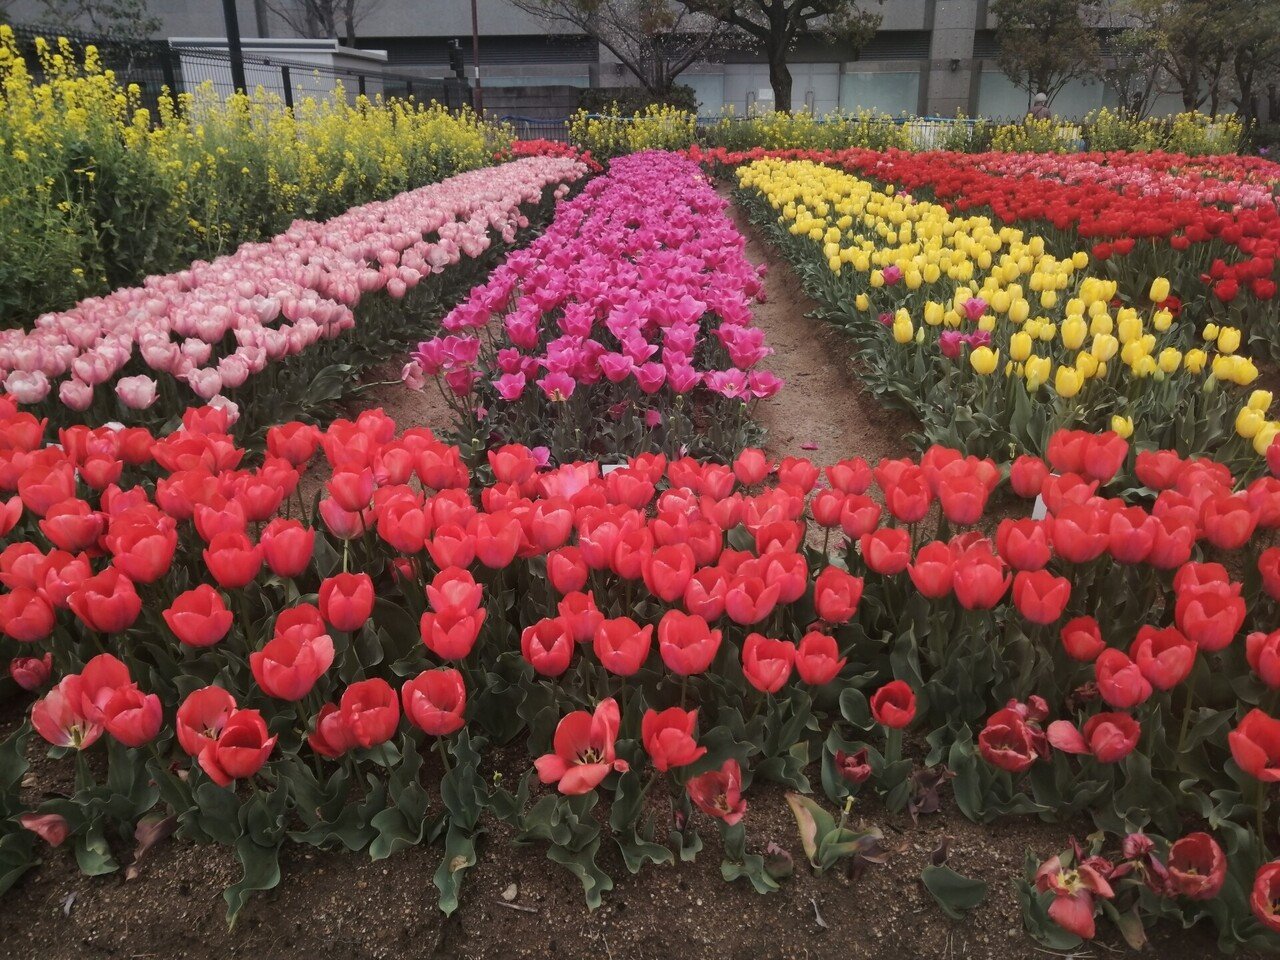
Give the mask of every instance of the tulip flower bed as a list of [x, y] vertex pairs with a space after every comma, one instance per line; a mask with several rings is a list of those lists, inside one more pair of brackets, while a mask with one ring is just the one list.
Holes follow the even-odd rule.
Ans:
[[221, 398], [239, 405], [254, 427], [338, 397], [361, 365], [413, 339], [416, 316], [439, 314], [480, 276], [498, 251], [515, 243], [520, 231], [549, 214], [553, 202], [586, 173], [584, 165], [570, 158], [533, 157], [465, 174], [349, 211], [323, 223], [300, 221], [269, 243], [242, 245], [234, 254], [81, 303], [67, 312], [39, 317], [32, 331], [0, 331], [0, 371], [7, 394], [55, 424], [120, 422], [153, 425], [178, 417], [190, 403]]
[[1143, 443], [1189, 455], [1214, 455], [1241, 472], [1256, 471], [1280, 424], [1266, 419], [1271, 396], [1259, 390], [1247, 398], [1242, 390], [1259, 376], [1256, 366], [1239, 353], [1241, 332], [1235, 327], [1205, 327], [1218, 349], [1213, 355], [1200, 346], [1200, 334], [1171, 297], [1168, 279], [1148, 276], [1141, 298], [1117, 301], [1117, 282], [1087, 271], [1090, 257], [976, 214], [953, 214], [941, 206], [809, 161], [761, 159], [739, 169], [740, 196], [755, 220], [765, 225], [828, 316], [852, 334], [869, 381], [877, 393], [921, 418], [925, 443], [944, 443], [969, 452], [1006, 458], [1020, 450], [1042, 453], [1059, 427], [1112, 428]]
[[645, 450], [729, 458], [750, 441], [749, 402], [776, 394], [782, 382], [757, 365], [771, 352], [752, 320], [750, 303], [761, 291], [760, 276], [743, 255], [745, 241], [726, 216], [726, 205], [694, 163], [669, 152], [646, 151], [619, 158], [575, 199], [560, 205], [548, 230], [525, 249], [514, 253], [441, 322], [445, 333], [419, 345], [404, 375], [407, 383], [421, 390], [426, 377], [436, 378], [455, 410], [464, 447], [511, 440], [549, 448], [558, 462], [605, 457], [620, 458]]
[[[442, 842], [438, 904], [451, 911], [485, 825], [496, 818], [578, 876], [592, 905], [613, 885], [600, 863], [601, 844], [615, 844], [629, 870], [696, 857], [710, 824], [722, 833], [723, 875], [768, 893], [782, 881], [747, 840], [741, 821], [755, 781], [783, 783], [813, 870], [881, 859], [880, 831], [850, 815], [857, 794], [876, 792], [890, 809], [933, 810], [946, 780], [966, 817], [1091, 815], [1101, 830], [1094, 847], [1046, 863], [1024, 887], [1025, 912], [1031, 931], [1056, 946], [1093, 935], [1097, 910], [1136, 935], [1149, 918], [1210, 919], [1224, 945], [1274, 946], [1280, 885], [1273, 783], [1279, 777], [1280, 632], [1271, 632], [1280, 596], [1280, 481], [1268, 476], [1243, 485], [1224, 464], [1132, 447], [1115, 433], [1057, 432], [1047, 444], [1047, 461], [1024, 455], [1005, 476], [997, 464], [933, 446], [918, 460], [771, 463], [753, 448], [724, 465], [646, 453], [604, 477], [594, 462], [544, 468], [526, 446], [490, 450], [485, 471], [469, 470], [459, 449], [371, 410], [321, 430], [294, 422], [270, 429], [261, 459], [234, 445], [225, 408], [190, 409], [178, 431], [156, 440], [144, 429], [66, 428], [51, 445], [43, 423], [2, 402], [0, 442], [22, 466], [6, 473], [0, 626], [10, 677], [37, 696], [29, 721], [0, 746], [0, 881], [13, 884], [44, 844], [71, 844], [85, 873], [117, 870], [125, 838], [170, 834], [234, 846], [246, 873], [226, 894], [233, 918], [251, 892], [279, 882], [278, 853], [286, 841], [388, 856], [410, 844]], [[21, 787], [32, 730], [76, 776], [63, 794], [40, 800]], [[986, 503], [1006, 483], [1016, 497], [1041, 499], [1048, 515], [986, 521]], [[525, 745], [531, 769], [514, 783], [494, 781], [485, 758], [514, 739]], [[315, 514], [294, 497], [299, 471], [321, 453], [331, 474]], [[823, 550], [805, 546], [810, 525], [822, 531]], [[1100, 859], [1106, 834], [1123, 849]]]

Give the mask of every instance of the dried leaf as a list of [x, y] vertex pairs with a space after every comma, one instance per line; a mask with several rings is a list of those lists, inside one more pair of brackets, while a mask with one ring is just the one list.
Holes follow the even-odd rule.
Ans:
[[140, 863], [155, 846], [172, 835], [178, 827], [178, 819], [176, 815], [164, 816], [150, 815], [141, 819], [136, 826], [134, 836], [136, 843], [133, 860], [125, 870], [125, 880], [136, 879], [140, 872]]

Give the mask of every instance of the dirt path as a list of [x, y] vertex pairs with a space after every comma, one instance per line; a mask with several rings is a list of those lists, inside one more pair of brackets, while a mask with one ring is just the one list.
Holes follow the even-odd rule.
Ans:
[[[804, 293], [799, 279], [784, 258], [767, 241], [737, 205], [730, 208], [734, 224], [747, 239], [746, 255], [753, 264], [768, 263], [765, 280], [766, 302], [755, 307], [756, 322], [765, 332], [766, 343], [776, 351], [765, 362], [787, 384], [777, 396], [757, 407], [756, 416], [767, 429], [766, 448], [773, 457], [804, 456], [824, 465], [860, 455], [872, 463], [884, 457], [900, 457], [912, 453], [904, 438], [914, 427], [908, 416], [887, 410], [866, 392], [851, 360], [850, 345], [837, 329], [808, 315], [817, 304]], [[722, 185], [719, 192], [727, 198], [730, 191]]]

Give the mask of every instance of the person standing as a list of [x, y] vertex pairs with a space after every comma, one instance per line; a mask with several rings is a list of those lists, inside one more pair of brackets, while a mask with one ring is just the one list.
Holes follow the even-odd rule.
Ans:
[[1048, 105], [1048, 97], [1044, 92], [1040, 92], [1035, 95], [1029, 115], [1032, 119], [1039, 120], [1047, 120], [1051, 119], [1052, 115]]

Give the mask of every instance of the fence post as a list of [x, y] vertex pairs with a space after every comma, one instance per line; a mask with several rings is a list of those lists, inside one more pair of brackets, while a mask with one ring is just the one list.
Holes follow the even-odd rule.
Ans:
[[291, 80], [291, 73], [288, 65], [281, 64], [281, 80], [282, 84], [284, 101], [287, 108], [292, 109], [294, 105], [293, 90]]
[[366, 77], [363, 73], [358, 76], [358, 91], [361, 96], [366, 95]]
[[406, 80], [406, 99], [412, 99], [414, 95], [413, 87], [413, 83], [411, 79]]
[[174, 59], [177, 55], [175, 51], [166, 44], [161, 54], [161, 67], [164, 84], [168, 87], [176, 111], [178, 107], [178, 98], [181, 91], [178, 87], [177, 75], [174, 66]]

